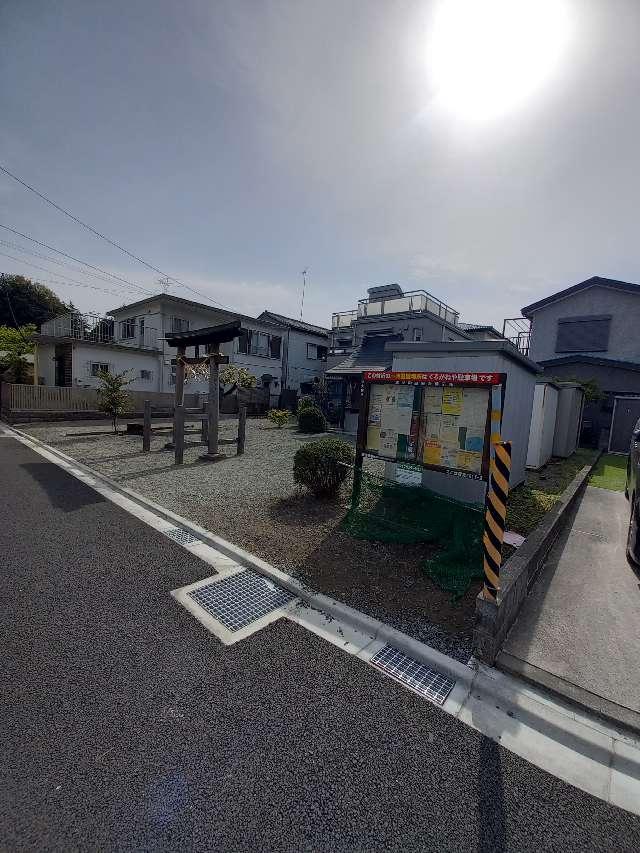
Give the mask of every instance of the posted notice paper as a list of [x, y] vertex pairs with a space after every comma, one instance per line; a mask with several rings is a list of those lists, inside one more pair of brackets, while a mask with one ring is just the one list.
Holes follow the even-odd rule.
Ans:
[[450, 388], [442, 388], [442, 414], [458, 415], [462, 414], [463, 408], [463, 387], [454, 387]]

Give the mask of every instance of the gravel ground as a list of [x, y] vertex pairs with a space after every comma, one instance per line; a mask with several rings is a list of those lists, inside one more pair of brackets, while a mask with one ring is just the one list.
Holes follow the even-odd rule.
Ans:
[[[22, 429], [73, 457], [300, 578], [310, 586], [374, 616], [466, 663], [471, 653], [474, 602], [479, 586], [476, 582], [457, 604], [421, 572], [421, 563], [430, 552], [430, 546], [377, 543], [354, 539], [338, 528], [348, 506], [349, 488], [336, 501], [318, 501], [293, 484], [293, 455], [301, 445], [318, 437], [301, 435], [292, 427], [279, 430], [263, 419], [248, 420], [245, 456], [236, 458], [234, 446], [221, 447], [228, 459], [216, 464], [200, 462], [202, 446], [186, 446], [184, 466], [174, 466], [172, 453], [163, 449], [168, 435], [153, 436], [150, 454], [142, 454], [140, 437], [110, 434], [108, 425], [96, 421], [22, 425]], [[238, 429], [236, 419], [221, 422], [220, 438], [232, 438]], [[187, 435], [187, 441], [196, 442], [198, 435]], [[100, 430], [101, 435], [81, 435]]]

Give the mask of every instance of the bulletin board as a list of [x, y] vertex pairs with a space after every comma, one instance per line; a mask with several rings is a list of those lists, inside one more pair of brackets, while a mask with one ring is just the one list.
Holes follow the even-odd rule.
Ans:
[[500, 373], [372, 372], [364, 374], [365, 389], [359, 434], [360, 451], [390, 461], [408, 463], [458, 476], [487, 480], [488, 476], [491, 423], [492, 391], [498, 386], [504, 387], [506, 376]]

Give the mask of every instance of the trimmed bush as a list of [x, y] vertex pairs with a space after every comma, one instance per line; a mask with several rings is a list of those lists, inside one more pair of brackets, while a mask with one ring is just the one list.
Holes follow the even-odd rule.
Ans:
[[297, 406], [296, 414], [300, 414], [303, 410], [316, 407], [316, 404], [313, 398], [309, 396], [302, 396], [299, 400]]
[[349, 470], [348, 466], [354, 463], [354, 451], [350, 444], [338, 438], [324, 438], [309, 443], [297, 450], [294, 459], [294, 481], [309, 488], [316, 497], [332, 497], [337, 493], [348, 474]]
[[325, 432], [327, 429], [327, 422], [325, 417], [321, 410], [314, 405], [299, 411], [298, 418], [298, 423], [300, 431], [304, 433], [314, 433]]
[[287, 410], [271, 409], [267, 415], [268, 419], [272, 421], [278, 428], [281, 428], [288, 423], [290, 414], [291, 413]]

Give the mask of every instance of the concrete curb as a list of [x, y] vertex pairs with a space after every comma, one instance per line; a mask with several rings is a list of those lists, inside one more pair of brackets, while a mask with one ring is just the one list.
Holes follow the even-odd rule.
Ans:
[[171, 523], [184, 529], [238, 563], [269, 578], [290, 591], [313, 607], [326, 613], [349, 626], [371, 636], [372, 640], [377, 640], [388, 643], [413, 658], [460, 682], [470, 689], [475, 673], [474, 669], [391, 627], [339, 601], [315, 591], [293, 577], [258, 557], [111, 479], [34, 437], [7, 425], [6, 429], [18, 435], [25, 443], [42, 449], [61, 460], [72, 469], [76, 469]]

